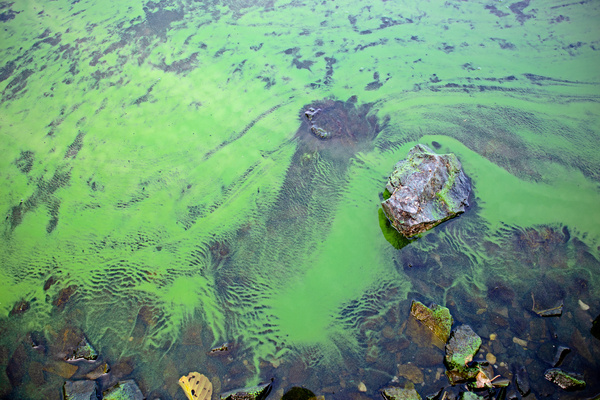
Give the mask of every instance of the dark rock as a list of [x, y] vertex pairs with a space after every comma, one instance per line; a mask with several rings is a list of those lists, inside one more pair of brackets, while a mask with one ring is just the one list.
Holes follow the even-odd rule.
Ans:
[[480, 369], [468, 365], [472, 360], [481, 345], [482, 341], [480, 337], [467, 325], [461, 325], [452, 332], [449, 340], [445, 348], [446, 354], [444, 359], [447, 369], [446, 374], [451, 384], [463, 382], [475, 378]]
[[221, 400], [261, 400], [266, 399], [270, 392], [272, 387], [272, 380], [271, 382], [248, 388], [241, 389], [237, 389], [221, 394], [220, 397]]
[[556, 352], [553, 362], [553, 367], [556, 367], [555, 368], [560, 366], [564, 360], [567, 354], [571, 353], [571, 349], [565, 346], [559, 346]]
[[66, 381], [63, 386], [63, 395], [65, 400], [98, 400], [97, 391], [97, 387], [96, 382], [88, 380], [81, 380], [79, 381]]
[[144, 400], [144, 396], [134, 380], [127, 380], [119, 382], [115, 385], [107, 390], [103, 394], [103, 400]]
[[555, 306], [549, 307], [544, 304], [539, 304], [541, 303], [536, 301], [533, 291], [531, 294], [533, 304], [532, 307], [532, 311], [538, 315], [544, 317], [550, 317], [561, 316], [562, 314], [564, 302], [561, 299]]
[[30, 308], [30, 304], [28, 301], [22, 300], [15, 304], [13, 308], [9, 313], [10, 316], [19, 315], [25, 313]]
[[411, 389], [399, 388], [395, 387], [393, 388], [387, 388], [383, 389], [381, 393], [383, 398], [387, 400], [421, 400], [421, 397], [415, 389]]
[[518, 390], [522, 396], [527, 396], [530, 392], [530, 388], [529, 377], [526, 368], [523, 366], [518, 366], [515, 372], [515, 382]]
[[433, 304], [429, 307], [427, 307], [420, 302], [414, 300], [411, 305], [411, 316], [430, 329], [435, 336], [443, 342], [447, 342], [450, 335], [453, 319], [448, 308]]
[[293, 387], [285, 393], [281, 399], [282, 400], [308, 400], [312, 398], [316, 397], [314, 393], [306, 388], [298, 387]]
[[547, 370], [544, 375], [547, 380], [557, 385], [563, 389], [568, 390], [580, 390], [585, 388], [586, 384], [582, 376], [574, 373], [568, 373], [558, 368], [553, 368]]
[[210, 350], [209, 355], [214, 356], [228, 355], [230, 351], [230, 345], [227, 343], [225, 343], [220, 346], [212, 349]]
[[68, 355], [65, 359], [67, 361], [75, 361], [84, 359], [90, 361], [96, 360], [98, 358], [98, 354], [95, 349], [91, 346], [85, 337], [84, 336], [80, 342], [77, 345], [73, 351], [72, 354]]
[[592, 324], [591, 333], [594, 337], [600, 340], [600, 315], [598, 315], [595, 319]]
[[418, 144], [410, 150], [406, 159], [399, 162], [390, 176], [386, 189], [392, 195], [382, 203], [382, 208], [393, 226], [405, 237], [411, 237], [428, 230], [439, 224], [464, 212], [468, 204], [468, 198], [471, 191], [470, 183], [462, 170], [461, 164], [454, 154], [438, 155], [426, 145]]

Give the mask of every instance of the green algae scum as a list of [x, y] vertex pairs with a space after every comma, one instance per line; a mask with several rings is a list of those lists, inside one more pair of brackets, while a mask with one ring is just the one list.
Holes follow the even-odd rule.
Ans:
[[[469, 325], [483, 340], [477, 357], [487, 359], [517, 394], [516, 373], [525, 367], [533, 396], [564, 399], [591, 397], [600, 392], [600, 340], [589, 332], [600, 311], [600, 35], [600, 3], [593, 1], [532, 0], [330, 1], [267, 0], [0, 1], [0, 205], [3, 217], [0, 231], [0, 397], [14, 399], [60, 399], [65, 380], [94, 380], [100, 393], [125, 380], [134, 380], [148, 399], [184, 399], [177, 379], [193, 370], [209, 377], [214, 395], [274, 380], [270, 399], [278, 399], [293, 386], [302, 386], [327, 399], [378, 399], [384, 387], [414, 388], [423, 398], [451, 385], [444, 373], [444, 350], [411, 336], [407, 324], [412, 300], [449, 307], [455, 326]], [[457, 156], [473, 188], [467, 212], [410, 241], [398, 236], [380, 210], [388, 175], [417, 143]], [[543, 377], [560, 345], [570, 349], [559, 368], [584, 376], [585, 389], [569, 393]], [[96, 361], [67, 361], [72, 344], [84, 337], [97, 355]], [[542, 317], [534, 310], [558, 310], [556, 316]]]

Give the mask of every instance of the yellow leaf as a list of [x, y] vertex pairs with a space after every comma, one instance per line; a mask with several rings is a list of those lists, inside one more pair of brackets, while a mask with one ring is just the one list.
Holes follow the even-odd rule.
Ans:
[[181, 386], [189, 400], [210, 400], [212, 393], [212, 384], [207, 377], [197, 372], [191, 372], [186, 376], [182, 376], [179, 380], [179, 385]]

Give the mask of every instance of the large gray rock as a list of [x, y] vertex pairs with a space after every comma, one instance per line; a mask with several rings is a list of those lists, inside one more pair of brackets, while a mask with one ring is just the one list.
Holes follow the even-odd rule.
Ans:
[[468, 200], [471, 190], [470, 182], [463, 172], [461, 164], [454, 154], [439, 155], [425, 145], [419, 144], [410, 150], [406, 159], [397, 163], [390, 177], [386, 188], [391, 196], [381, 204], [387, 217], [396, 230], [406, 237], [412, 237], [464, 212], [468, 204]]

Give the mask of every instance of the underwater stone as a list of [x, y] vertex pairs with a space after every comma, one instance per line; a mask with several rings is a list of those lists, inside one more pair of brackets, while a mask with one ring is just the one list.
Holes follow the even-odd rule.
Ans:
[[293, 387], [285, 393], [281, 399], [282, 400], [308, 400], [316, 397], [314, 393], [308, 389], [300, 387]]
[[559, 367], [562, 363], [567, 355], [571, 352], [571, 349], [565, 346], [559, 346], [556, 352], [553, 362], [553, 367]]
[[387, 400], [421, 400], [421, 397], [415, 389], [398, 388], [389, 388], [383, 389], [381, 393], [383, 398]]
[[446, 353], [445, 358], [445, 362], [447, 369], [446, 374], [452, 385], [474, 378], [480, 370], [475, 367], [468, 367], [468, 363], [472, 361], [482, 343], [481, 338], [467, 325], [461, 325], [452, 332], [449, 340], [445, 348]]
[[221, 394], [220, 397], [221, 400], [262, 400], [266, 399], [270, 392], [272, 387], [272, 379], [271, 382], [248, 388], [241, 389], [237, 389]]
[[97, 391], [97, 386], [95, 381], [85, 380], [81, 380], [79, 381], [66, 381], [63, 386], [63, 395], [65, 400], [98, 400]]
[[450, 334], [453, 320], [448, 308], [433, 304], [428, 307], [417, 301], [413, 301], [411, 307], [411, 315], [416, 319], [429, 328], [437, 338], [439, 338], [442, 342], [446, 343]]
[[406, 159], [398, 162], [390, 176], [386, 189], [391, 195], [388, 199], [382, 202], [382, 208], [394, 228], [407, 238], [429, 230], [435, 226], [464, 212], [468, 204], [468, 200], [471, 190], [470, 182], [464, 173], [460, 162], [454, 154], [439, 155], [425, 145], [419, 144], [410, 150]]
[[144, 396], [134, 380], [127, 380], [118, 382], [115, 386], [110, 388], [103, 393], [103, 400], [144, 400]]
[[591, 333], [594, 337], [600, 340], [600, 315], [598, 315], [595, 319], [592, 324]]
[[515, 376], [515, 382], [518, 390], [522, 396], [526, 396], [530, 393], [530, 388], [529, 377], [526, 368], [523, 366], [519, 366], [516, 371]]
[[67, 361], [75, 361], [83, 359], [90, 361], [96, 360], [98, 358], [98, 354], [95, 349], [91, 346], [85, 337], [84, 336], [80, 342], [77, 345], [72, 354], [64, 359]]
[[547, 380], [557, 385], [563, 389], [568, 390], [580, 390], [585, 388], [586, 384], [582, 377], [580, 375], [573, 373], [568, 373], [558, 368], [554, 368], [546, 370], [544, 376]]

